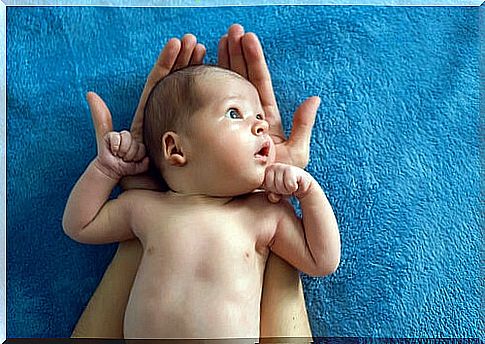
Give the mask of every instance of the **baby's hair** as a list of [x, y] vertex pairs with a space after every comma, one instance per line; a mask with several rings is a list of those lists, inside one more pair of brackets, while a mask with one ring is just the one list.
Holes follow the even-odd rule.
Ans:
[[152, 90], [147, 100], [144, 113], [144, 140], [149, 158], [158, 171], [162, 169], [161, 159], [162, 137], [165, 132], [171, 131], [188, 134], [190, 133], [190, 127], [189, 122], [192, 115], [203, 106], [203, 97], [200, 96], [200, 91], [196, 83], [199, 78], [211, 72], [217, 72], [226, 74], [236, 77], [242, 77], [236, 73], [220, 67], [212, 65], [197, 65], [183, 68], [169, 74], [158, 82]]

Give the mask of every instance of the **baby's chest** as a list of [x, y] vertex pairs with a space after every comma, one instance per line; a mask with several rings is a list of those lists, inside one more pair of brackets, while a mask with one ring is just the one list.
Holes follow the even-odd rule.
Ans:
[[194, 212], [190, 215], [184, 216], [171, 216], [145, 229], [142, 241], [144, 248], [145, 261], [156, 266], [167, 266], [176, 267], [179, 274], [181, 270], [196, 278], [212, 280], [218, 276], [226, 276], [234, 279], [238, 276], [258, 275], [264, 267], [268, 252], [256, 249], [256, 243], [258, 239], [258, 229], [256, 224], [236, 214], [213, 214], [209, 212]]
[[183, 243], [187, 249], [209, 245], [215, 247], [229, 244], [234, 241], [243, 242], [251, 241], [255, 237], [256, 231], [248, 226], [248, 224], [242, 217], [237, 214], [198, 210], [191, 209], [189, 211], [172, 214], [150, 221], [149, 225], [144, 227], [141, 234], [148, 240], [152, 241], [156, 240], [160, 240], [172, 246]]
[[140, 240], [147, 246], [155, 246], [164, 250], [175, 250], [182, 249], [186, 251], [200, 252], [218, 250], [223, 254], [226, 249], [245, 249], [249, 247], [253, 247], [258, 238], [259, 234], [263, 229], [250, 220], [251, 216], [250, 211], [233, 211], [229, 209], [222, 209], [215, 207], [179, 207], [175, 209], [166, 209], [152, 212], [152, 216], [148, 216], [137, 226], [136, 233]]
[[267, 245], [272, 239], [278, 218], [274, 216], [276, 208], [266, 202], [266, 198], [262, 195], [251, 195], [251, 196], [222, 205], [188, 205], [180, 203], [172, 204], [158, 202], [144, 203], [142, 208], [138, 210], [133, 230], [142, 243], [146, 253], [156, 253], [165, 256], [176, 256], [181, 252], [189, 252], [191, 256], [205, 257], [209, 259], [215, 256], [229, 259], [251, 256], [255, 254], [266, 254], [268, 249]]

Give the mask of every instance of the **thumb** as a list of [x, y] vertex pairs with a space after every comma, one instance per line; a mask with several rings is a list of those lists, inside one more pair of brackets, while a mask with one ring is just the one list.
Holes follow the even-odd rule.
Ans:
[[307, 151], [308, 153], [310, 143], [311, 133], [315, 120], [316, 115], [321, 101], [318, 96], [314, 96], [307, 99], [299, 106], [294, 115], [293, 121], [293, 125], [291, 133], [288, 140], [288, 144], [302, 151]]
[[96, 139], [99, 144], [107, 133], [112, 131], [112, 120], [110, 112], [104, 101], [102, 100], [100, 96], [93, 92], [87, 92], [87, 101], [89, 105], [90, 110], [95, 131]]

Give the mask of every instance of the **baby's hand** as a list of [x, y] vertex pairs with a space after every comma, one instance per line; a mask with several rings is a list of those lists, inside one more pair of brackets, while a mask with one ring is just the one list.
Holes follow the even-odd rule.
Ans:
[[267, 167], [265, 171], [265, 178], [263, 184], [263, 188], [267, 191], [269, 200], [276, 203], [280, 200], [282, 196], [289, 195], [293, 195], [300, 199], [306, 195], [314, 179], [309, 173], [298, 167], [280, 163], [275, 163]]
[[96, 159], [95, 164], [100, 170], [110, 178], [118, 180], [125, 176], [142, 173], [148, 170], [148, 158], [145, 151], [145, 146], [141, 143], [133, 139], [129, 131], [113, 132], [107, 133], [103, 138], [100, 145], [98, 141], [98, 155]]

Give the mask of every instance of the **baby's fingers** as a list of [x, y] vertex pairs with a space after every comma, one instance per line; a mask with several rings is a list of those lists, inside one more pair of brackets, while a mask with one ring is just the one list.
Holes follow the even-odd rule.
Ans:
[[267, 167], [265, 175], [265, 180], [263, 185], [266, 191], [276, 194], [281, 195], [291, 195], [298, 190], [299, 184], [299, 180], [297, 170], [299, 170], [295, 167], [283, 164], [277, 163]]
[[127, 131], [121, 131], [120, 133], [121, 141], [119, 147], [118, 156], [122, 158], [124, 158], [127, 154], [132, 144], [132, 139], [131, 134]]
[[140, 174], [145, 172], [148, 170], [149, 164], [149, 159], [150, 158], [146, 157], [144, 159], [138, 162], [132, 162], [130, 163], [131, 167], [129, 172], [126, 174], [133, 175]]
[[120, 150], [121, 138], [120, 133], [116, 132], [109, 132], [107, 135], [108, 145], [111, 152], [114, 156], [118, 156], [119, 148]]
[[[139, 143], [132, 139], [131, 142], [131, 144], [128, 150], [123, 158], [123, 160], [127, 162], [133, 161], [136, 159], [133, 159], [137, 156], [139, 149]], [[140, 159], [139, 159], [137, 160], [142, 160]]]
[[265, 172], [265, 175], [263, 183], [263, 188], [268, 191], [275, 191], [275, 185], [274, 187], [275, 177], [275, 172], [273, 168], [269, 167], [268, 167]]
[[294, 194], [297, 198], [301, 198], [306, 195], [306, 194], [309, 190], [312, 182], [311, 177], [309, 179], [308, 175], [303, 174], [299, 176], [298, 175], [297, 181], [298, 179], [298, 187]]
[[282, 195], [271, 192], [268, 192], [267, 194], [268, 200], [272, 203], [277, 203], [281, 200], [282, 196]]
[[266, 171], [264, 180], [263, 185], [263, 187], [266, 191], [268, 199], [271, 203], [278, 203], [282, 197], [282, 196], [274, 192], [276, 191], [275, 184], [275, 176], [276, 176], [274, 168], [268, 168]]
[[143, 159], [146, 155], [146, 149], [144, 144], [140, 143], [138, 143], [138, 149], [136, 154], [133, 159], [135, 161], [139, 161]]
[[277, 169], [276, 167], [275, 180], [275, 191], [280, 194], [286, 194], [286, 188], [284, 182], [284, 170], [278, 167]]
[[284, 187], [286, 191], [286, 194], [290, 195], [297, 191], [298, 189], [298, 184], [297, 177], [293, 168], [288, 168], [284, 170], [284, 175], [283, 179]]
[[149, 166], [149, 159], [150, 158], [146, 157], [144, 159], [138, 162], [135, 162], [135, 174], [138, 174], [143, 173], [147, 171]]

